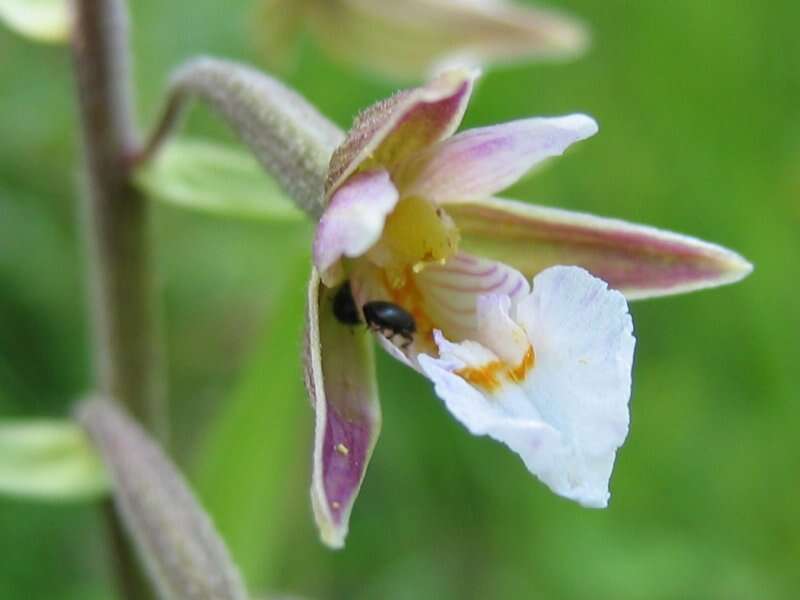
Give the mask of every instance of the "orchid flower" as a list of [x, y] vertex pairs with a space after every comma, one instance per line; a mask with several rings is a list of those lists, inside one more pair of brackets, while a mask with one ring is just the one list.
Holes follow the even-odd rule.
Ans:
[[350, 512], [380, 430], [380, 416], [368, 330], [337, 319], [333, 304], [343, 285], [348, 285], [356, 311], [373, 300], [389, 301], [413, 316], [417, 329], [410, 344], [386, 331], [375, 333], [381, 345], [395, 357], [428, 377], [448, 411], [473, 434], [494, 437], [519, 455], [530, 472], [558, 494], [590, 507], [606, 507], [615, 454], [627, 436], [634, 339], [626, 299], [672, 294], [738, 281], [752, 269], [747, 261], [727, 249], [692, 238], [626, 222], [536, 206], [493, 197], [538, 164], [597, 132], [596, 121], [585, 115], [525, 119], [454, 134], [465, 111], [476, 75], [463, 69], [446, 72], [423, 87], [404, 91], [364, 111], [331, 159], [326, 188], [326, 204], [314, 237], [307, 340], [307, 383], [317, 413], [311, 500], [323, 540], [332, 547], [343, 546]]
[[580, 22], [554, 11], [527, 6], [504, 0], [326, 0], [261, 0], [263, 17], [258, 20], [258, 37], [265, 49], [264, 55], [273, 65], [288, 62], [302, 29], [307, 29], [326, 52], [339, 59], [382, 76], [406, 80], [418, 79], [444, 65], [461, 64], [482, 65], [513, 62], [522, 60], [567, 58], [579, 55], [586, 48], [588, 35]]

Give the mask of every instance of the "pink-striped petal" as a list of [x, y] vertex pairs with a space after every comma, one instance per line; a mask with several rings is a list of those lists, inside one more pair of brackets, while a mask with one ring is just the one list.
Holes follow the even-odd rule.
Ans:
[[465, 251], [505, 263], [530, 277], [553, 265], [574, 265], [583, 267], [632, 299], [670, 295], [737, 282], [752, 272], [752, 265], [738, 254], [721, 246], [683, 235], [623, 221], [507, 200], [489, 199], [480, 201], [449, 204], [447, 210], [459, 228], [461, 235], [461, 248]]
[[356, 175], [335, 193], [318, 223], [313, 244], [314, 263], [326, 285], [335, 285], [342, 276], [341, 269], [336, 267], [343, 256], [354, 258], [362, 255], [380, 239], [387, 216], [392, 212], [399, 198], [397, 190], [391, 181], [388, 172], [384, 170], [364, 171]]
[[499, 125], [465, 131], [432, 146], [407, 161], [394, 175], [403, 195], [423, 197], [439, 203], [487, 198], [513, 184], [528, 171], [546, 159], [562, 154], [572, 144], [596, 134], [598, 127], [594, 120], [582, 113], [560, 117], [524, 119]]
[[370, 336], [365, 328], [345, 326], [334, 317], [332, 306], [334, 290], [321, 286], [318, 275], [313, 271], [309, 287], [309, 302], [306, 338], [306, 385], [316, 412], [316, 419], [311, 492], [313, 510], [322, 541], [332, 548], [343, 548], [348, 529], [349, 517], [380, 430], [381, 418], [374, 368], [373, 348]]
[[525, 296], [529, 291], [529, 283], [523, 275], [513, 268], [499, 262], [459, 252], [444, 265], [430, 265], [415, 277], [416, 285], [424, 302], [424, 310], [433, 329], [438, 329], [444, 332], [448, 339], [459, 341], [467, 339], [476, 339], [478, 324], [477, 317], [477, 303], [479, 296], [490, 294], [510, 296], [512, 303]]
[[477, 73], [469, 70], [455, 69], [444, 73], [424, 86], [403, 91], [370, 107], [359, 115], [344, 141], [336, 150], [331, 159], [326, 185], [326, 197], [330, 197], [366, 160], [382, 165], [390, 171], [400, 162], [420, 149], [452, 135], [458, 127], [466, 109]]
[[513, 304], [529, 292], [530, 286], [525, 277], [516, 270], [501, 263], [459, 252], [444, 265], [431, 264], [418, 273], [409, 272], [409, 278], [401, 288], [392, 288], [378, 268], [363, 261], [359, 262], [350, 273], [350, 281], [354, 299], [359, 307], [372, 300], [382, 300], [396, 303], [414, 316], [417, 330], [412, 344], [402, 348], [403, 340], [398, 338], [393, 344], [378, 334], [378, 340], [387, 352], [408, 366], [418, 369], [416, 358], [421, 353], [436, 353], [433, 335], [434, 330], [442, 330], [451, 340], [477, 339], [479, 323], [477, 317], [480, 297], [489, 294], [508, 296]]

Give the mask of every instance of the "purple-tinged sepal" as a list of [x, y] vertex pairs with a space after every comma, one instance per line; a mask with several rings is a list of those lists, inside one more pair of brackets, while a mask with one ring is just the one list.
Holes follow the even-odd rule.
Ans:
[[306, 384], [316, 413], [311, 494], [313, 510], [322, 541], [332, 548], [342, 548], [348, 531], [349, 517], [380, 430], [381, 418], [374, 367], [373, 345], [367, 328], [343, 324], [334, 316], [333, 301], [336, 290], [321, 285], [317, 271], [313, 270], [309, 287], [306, 341]]
[[570, 146], [595, 134], [598, 130], [597, 123], [590, 117], [581, 113], [563, 116], [522, 119], [498, 125], [466, 130], [430, 146], [402, 165], [395, 176], [406, 195], [423, 197], [438, 204], [490, 197], [512, 185], [533, 168], [549, 158], [561, 155]]
[[336, 149], [331, 158], [326, 186], [326, 195], [328, 199], [363, 164], [379, 164], [391, 172], [401, 162], [438, 141], [450, 137], [459, 126], [467, 107], [478, 72], [474, 70], [454, 69], [441, 74], [423, 86], [402, 91], [364, 110], [356, 119], [344, 142]]
[[752, 265], [738, 254], [721, 246], [684, 235], [625, 221], [508, 200], [493, 198], [482, 200], [447, 204], [447, 211], [459, 228], [462, 248], [468, 252], [503, 262], [517, 269], [527, 277], [532, 277], [549, 267], [557, 265], [574, 265], [582, 267], [620, 291], [630, 300], [676, 294], [733, 283], [745, 278], [752, 270]]

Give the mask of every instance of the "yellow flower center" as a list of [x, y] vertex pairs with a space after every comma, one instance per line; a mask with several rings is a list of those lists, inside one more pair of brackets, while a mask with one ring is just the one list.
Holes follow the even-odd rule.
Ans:
[[448, 258], [457, 252], [460, 235], [455, 224], [446, 212], [427, 200], [416, 197], [408, 197], [401, 200], [387, 219], [381, 240], [369, 251], [370, 260], [387, 271], [390, 279], [399, 278], [410, 268], [415, 272], [419, 272], [429, 263], [444, 264]]

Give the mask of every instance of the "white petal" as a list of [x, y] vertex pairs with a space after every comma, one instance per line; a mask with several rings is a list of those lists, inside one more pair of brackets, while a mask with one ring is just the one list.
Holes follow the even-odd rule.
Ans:
[[[440, 358], [420, 356], [421, 369], [433, 380], [437, 392], [454, 416], [476, 435], [488, 435], [503, 442], [520, 455], [529, 470], [558, 494], [590, 507], [604, 507], [609, 499], [608, 485], [617, 448], [624, 442], [628, 429], [628, 411], [634, 343], [631, 321], [623, 295], [607, 288], [604, 282], [575, 267], [552, 267], [534, 278], [533, 292], [517, 303], [515, 321], [524, 328], [535, 351], [535, 365], [520, 384], [505, 378], [497, 389], [489, 390], [469, 383], [456, 372], [465, 366], [480, 368], [486, 361], [473, 352], [474, 359], [465, 358], [464, 343], [457, 354], [449, 344], [440, 344]], [[495, 311], [495, 316], [481, 312], [481, 318], [495, 319], [504, 311]]]
[[489, 348], [506, 364], [516, 365], [521, 363], [529, 349], [530, 345], [526, 332], [517, 324], [513, 321], [509, 313], [511, 306], [511, 297], [501, 295], [491, 294], [478, 297], [476, 305], [478, 318], [478, 340]]
[[379, 240], [387, 217], [393, 210], [398, 200], [398, 193], [385, 169], [356, 174], [333, 195], [318, 224], [313, 245], [314, 261], [324, 283], [329, 286], [335, 284], [336, 265], [343, 256], [351, 258], [361, 256]]

